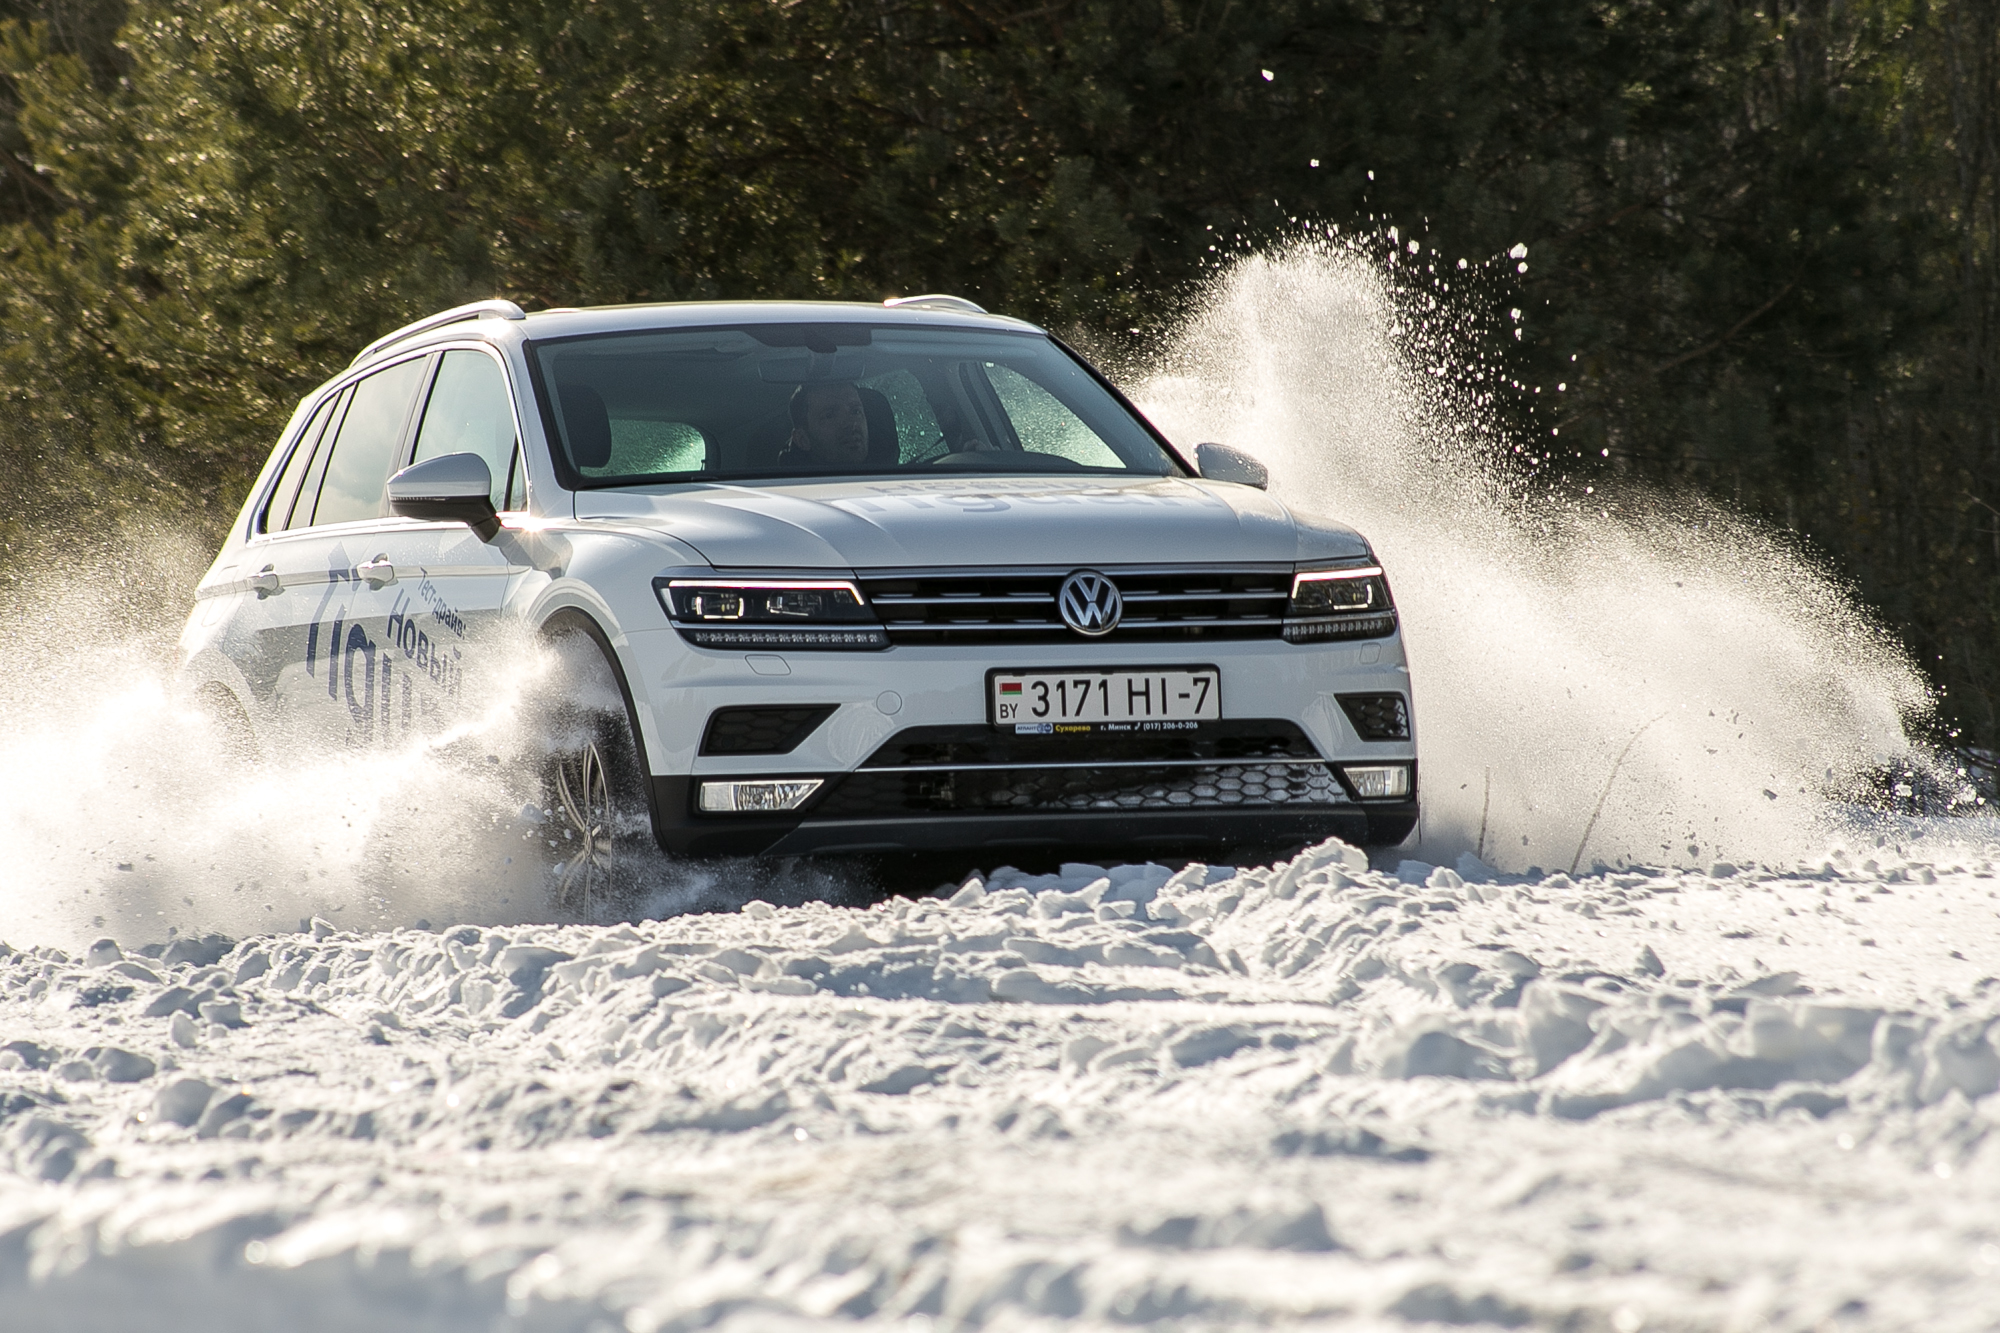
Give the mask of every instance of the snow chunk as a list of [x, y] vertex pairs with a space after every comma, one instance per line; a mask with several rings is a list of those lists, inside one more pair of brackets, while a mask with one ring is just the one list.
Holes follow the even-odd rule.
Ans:
[[1121, 1226], [1120, 1239], [1129, 1245], [1172, 1250], [1202, 1250], [1242, 1246], [1259, 1249], [1322, 1253], [1338, 1248], [1319, 1203], [1306, 1203], [1289, 1206], [1239, 1208], [1215, 1215], [1181, 1214]]
[[201, 1117], [215, 1090], [210, 1084], [198, 1078], [189, 1077], [177, 1080], [161, 1090], [154, 1100], [153, 1117], [158, 1120], [186, 1127], [194, 1125]]
[[1455, 865], [1456, 872], [1464, 882], [1475, 884], [1491, 884], [1497, 882], [1499, 877], [1497, 871], [1470, 852], [1459, 855]]
[[1256, 1032], [1242, 1025], [1226, 1025], [1199, 1029], [1171, 1043], [1168, 1049], [1177, 1064], [1184, 1068], [1195, 1068], [1230, 1056], [1246, 1048], [1261, 1046], [1264, 1042]]
[[152, 1077], [157, 1069], [156, 1062], [148, 1056], [118, 1047], [105, 1047], [92, 1056], [91, 1063], [97, 1074], [107, 1082], [118, 1083], [136, 1082]]

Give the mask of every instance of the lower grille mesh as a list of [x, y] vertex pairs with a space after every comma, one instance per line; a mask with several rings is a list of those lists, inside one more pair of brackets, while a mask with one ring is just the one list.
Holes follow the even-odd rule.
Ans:
[[788, 754], [837, 710], [832, 704], [795, 706], [723, 708], [713, 713], [705, 730], [699, 753], [704, 755], [755, 754]]
[[1360, 738], [1366, 741], [1407, 741], [1410, 737], [1409, 714], [1406, 701], [1401, 694], [1343, 694], [1337, 698]]
[[984, 812], [1161, 810], [1237, 807], [1302, 807], [1344, 804], [1349, 798], [1326, 764], [1247, 764], [1195, 766], [965, 769], [942, 772], [857, 771], [821, 800], [813, 811], [814, 818], [865, 818], [941, 812], [972, 813]]

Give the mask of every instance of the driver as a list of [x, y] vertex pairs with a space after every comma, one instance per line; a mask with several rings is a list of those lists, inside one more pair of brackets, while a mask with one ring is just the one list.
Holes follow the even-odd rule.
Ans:
[[[867, 413], [855, 383], [835, 381], [800, 384], [788, 402], [793, 431], [776, 464], [782, 469], [821, 470], [861, 468], [869, 459], [871, 442]], [[975, 436], [966, 435], [952, 447], [952, 454], [987, 451], [991, 447]]]
[[856, 386], [850, 382], [802, 383], [790, 398], [789, 409], [793, 430], [787, 446], [777, 460], [780, 467], [809, 469], [856, 468], [868, 459], [870, 442], [867, 416]]

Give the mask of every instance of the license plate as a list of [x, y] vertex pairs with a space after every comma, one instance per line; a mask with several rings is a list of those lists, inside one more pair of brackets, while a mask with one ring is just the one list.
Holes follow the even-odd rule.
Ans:
[[995, 670], [988, 672], [989, 714], [994, 726], [1029, 733], [1055, 729], [1060, 724], [1103, 724], [1190, 723], [1220, 719], [1219, 671], [1212, 667], [1111, 670]]

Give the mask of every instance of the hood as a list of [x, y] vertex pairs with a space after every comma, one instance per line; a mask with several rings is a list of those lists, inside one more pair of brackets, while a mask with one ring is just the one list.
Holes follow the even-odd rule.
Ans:
[[962, 566], [1265, 562], [1367, 557], [1367, 543], [1350, 529], [1314, 520], [1302, 522], [1272, 496], [1247, 487], [1180, 478], [1082, 477], [807, 481], [763, 486], [713, 484], [577, 492], [577, 518], [615, 520], [656, 528], [693, 547], [717, 568], [853, 569]]

